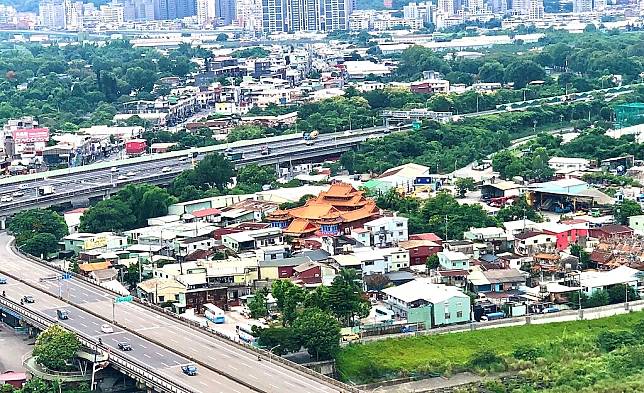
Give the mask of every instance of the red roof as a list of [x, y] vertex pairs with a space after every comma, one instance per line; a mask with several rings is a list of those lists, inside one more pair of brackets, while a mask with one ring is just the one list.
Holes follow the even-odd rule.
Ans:
[[218, 215], [222, 214], [221, 210], [214, 208], [205, 208], [207, 209], [197, 210], [190, 213], [190, 214], [196, 218], [201, 218], [209, 216]]
[[436, 271], [441, 275], [439, 276], [448, 277], [453, 277], [468, 276], [469, 272], [466, 270], [455, 269], [453, 270], [440, 270]]
[[69, 214], [84, 213], [89, 208], [78, 208], [64, 212], [64, 214]]
[[441, 242], [442, 240], [439, 236], [434, 233], [421, 233], [423, 234], [418, 234], [410, 235], [409, 238], [411, 240], [427, 240], [435, 242]]

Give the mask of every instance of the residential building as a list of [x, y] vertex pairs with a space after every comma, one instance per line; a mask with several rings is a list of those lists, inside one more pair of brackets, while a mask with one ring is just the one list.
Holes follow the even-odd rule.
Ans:
[[623, 238], [632, 236], [635, 230], [624, 225], [602, 225], [602, 226], [589, 229], [589, 233], [591, 237], [597, 238], [601, 240]]
[[347, 30], [349, 21], [349, 15], [351, 11], [351, 4], [349, 0], [322, 0], [319, 2], [297, 2], [293, 0], [262, 0], [262, 13], [263, 29], [265, 33], [309, 31], [324, 31]]
[[590, 160], [581, 158], [559, 157], [553, 157], [549, 159], [548, 164], [552, 169], [556, 171], [566, 169], [564, 170], [569, 170], [582, 171], [588, 169], [590, 165]]
[[514, 248], [515, 253], [522, 256], [533, 256], [534, 254], [543, 252], [550, 253], [556, 249], [556, 238], [555, 236], [538, 231], [529, 231], [521, 233], [515, 235]]
[[469, 261], [469, 257], [463, 253], [458, 251], [442, 251], [437, 253], [439, 260], [439, 268], [443, 270], [468, 270], [470, 266]]
[[269, 228], [240, 232], [226, 234], [222, 235], [222, 244], [229, 249], [237, 253], [247, 251], [256, 250], [262, 247], [278, 245], [283, 244], [282, 230], [279, 228]]
[[494, 253], [507, 251], [512, 249], [512, 243], [508, 240], [508, 236], [503, 228], [494, 227], [476, 228], [472, 228], [464, 233], [464, 239], [487, 244], [488, 251]]
[[159, 304], [169, 302], [174, 302], [179, 300], [179, 294], [186, 291], [186, 287], [174, 279], [158, 278], [154, 278], [137, 283], [137, 296], [150, 302], [155, 304]]
[[433, 284], [429, 278], [420, 278], [398, 286], [387, 288], [381, 291], [386, 295], [385, 304], [395, 313], [397, 317], [406, 319], [409, 323], [418, 322], [425, 323], [427, 328], [466, 322], [470, 320], [471, 307], [470, 302], [470, 297], [457, 288], [440, 284]]
[[236, 16], [236, 0], [214, 0], [215, 7], [214, 11], [219, 25], [229, 25], [235, 20]]
[[294, 268], [293, 282], [298, 285], [309, 288], [320, 286], [330, 286], [336, 274], [336, 270], [329, 265], [313, 261], [309, 261], [299, 265]]
[[568, 224], [548, 222], [540, 225], [542, 232], [555, 236], [556, 246], [556, 250], [563, 250], [574, 244], [578, 244], [585, 241], [589, 234], [589, 226], [588, 222], [580, 221], [572, 221]]
[[190, 16], [195, 16], [197, 5], [195, 0], [155, 0], [155, 18], [159, 20], [170, 20], [179, 19]]
[[52, 29], [66, 29], [66, 17], [64, 1], [62, 0], [42, 0], [39, 5], [39, 11], [40, 25]]
[[429, 240], [407, 240], [407, 241], [398, 242], [398, 246], [408, 251], [409, 252], [410, 264], [411, 266], [418, 265], [424, 265], [429, 257], [437, 253], [442, 250], [442, 246], [439, 244]]
[[194, 252], [198, 250], [208, 250], [214, 247], [215, 241], [212, 237], [208, 236], [199, 236], [195, 237], [191, 237], [180, 239], [175, 242], [175, 255], [180, 258], [184, 258]]
[[474, 269], [468, 276], [469, 287], [470, 291], [478, 294], [482, 294], [493, 301], [496, 300], [506, 299], [517, 294], [519, 286], [524, 286], [526, 282], [526, 278], [522, 272], [516, 269], [496, 269], [490, 270]]
[[75, 233], [65, 236], [62, 240], [65, 251], [72, 251], [77, 254], [83, 251], [94, 250], [98, 249], [111, 250], [123, 249], [128, 245], [127, 237], [125, 236], [116, 235], [110, 232], [104, 232], [96, 234], [88, 233]]
[[612, 270], [603, 272], [599, 271], [587, 271], [579, 273], [579, 275], [576, 284], [580, 284], [581, 289], [586, 295], [590, 296], [595, 292], [599, 290], [606, 290], [613, 286], [621, 284], [627, 285], [633, 287], [638, 292], [643, 288], [644, 280], [641, 274], [641, 271], [627, 266], [621, 266]]
[[388, 247], [399, 244], [399, 242], [408, 240], [408, 217], [388, 216], [386, 217], [382, 217], [375, 220], [364, 223], [364, 229], [370, 232], [371, 241], [370, 244], [379, 247]]
[[270, 260], [261, 260], [258, 262], [259, 270], [258, 279], [263, 280], [268, 280], [287, 279], [292, 278], [295, 274], [295, 267], [296, 267], [311, 261], [308, 257], [301, 256], [287, 258]]
[[412, 82], [410, 86], [410, 90], [414, 93], [425, 94], [430, 94], [439, 93], [446, 94], [450, 92], [450, 84], [448, 80], [442, 79], [441, 80], [439, 72], [430, 71], [423, 71], [423, 77], [420, 81]]

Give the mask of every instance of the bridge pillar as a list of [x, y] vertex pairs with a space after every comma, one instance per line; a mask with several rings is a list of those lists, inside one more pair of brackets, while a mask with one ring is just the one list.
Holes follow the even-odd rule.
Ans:
[[0, 229], [2, 230], [6, 229], [6, 222], [7, 218], [3, 216], [4, 217], [0, 217]]

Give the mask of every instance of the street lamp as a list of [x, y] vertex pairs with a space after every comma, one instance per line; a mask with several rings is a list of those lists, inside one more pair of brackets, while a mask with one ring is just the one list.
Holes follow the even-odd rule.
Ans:
[[278, 344], [269, 349], [269, 362], [273, 363], [272, 362], [272, 353], [273, 355], [272, 351], [277, 348], [281, 346], [281, 344]]

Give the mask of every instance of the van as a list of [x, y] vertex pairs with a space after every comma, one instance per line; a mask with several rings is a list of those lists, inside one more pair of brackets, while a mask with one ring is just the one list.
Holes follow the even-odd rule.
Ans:
[[67, 310], [61, 309], [57, 309], [57, 315], [59, 320], [68, 320], [69, 318], [69, 313]]

